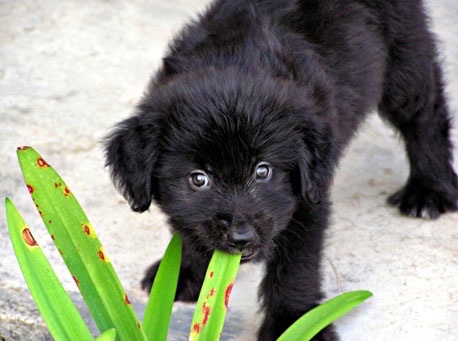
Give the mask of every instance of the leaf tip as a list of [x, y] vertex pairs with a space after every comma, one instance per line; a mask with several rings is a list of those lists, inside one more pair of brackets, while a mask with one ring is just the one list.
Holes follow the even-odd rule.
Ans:
[[18, 147], [17, 148], [17, 152], [26, 150], [32, 147], [28, 146], [20, 146]]
[[11, 217], [16, 214], [17, 215], [18, 213], [16, 208], [13, 202], [9, 197], [5, 198], [5, 206], [7, 217], [7, 219], [10, 215]]
[[361, 296], [365, 299], [369, 298], [373, 296], [373, 293], [371, 291], [365, 290], [361, 290], [359, 291]]

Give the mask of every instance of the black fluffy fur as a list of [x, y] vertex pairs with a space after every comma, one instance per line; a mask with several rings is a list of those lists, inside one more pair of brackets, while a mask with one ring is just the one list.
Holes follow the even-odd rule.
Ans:
[[[335, 167], [344, 148], [367, 112], [377, 108], [382, 116], [398, 129], [405, 141], [411, 172], [406, 186], [388, 199], [405, 214], [416, 217], [437, 218], [441, 213], [457, 210], [458, 184], [452, 165], [451, 122], [443, 92], [441, 70], [421, 2], [417, 0], [319, 0], [314, 1], [260, 0], [222, 0], [214, 2], [198, 19], [186, 26], [173, 42], [162, 66], [153, 79], [135, 115], [121, 123], [108, 139], [106, 149], [107, 162], [115, 182], [135, 211], [146, 211], [153, 199], [169, 217], [172, 230], [180, 232], [184, 245], [184, 256], [176, 299], [187, 301], [196, 300], [211, 253], [216, 249], [232, 252], [243, 250], [246, 259], [266, 260], [266, 272], [260, 291], [265, 317], [259, 332], [259, 340], [273, 340], [298, 318], [322, 299], [319, 270], [323, 239], [330, 211], [329, 192]], [[192, 184], [192, 173], [196, 169], [208, 175], [208, 186], [200, 188]], [[272, 169], [269, 178], [256, 178], [256, 165], [266, 161]], [[148, 291], [156, 273], [157, 262], [148, 271], [142, 285]], [[316, 339], [331, 340], [336, 337], [332, 329], [328, 329]], [[241, 236], [246, 240], [234, 243], [233, 238]]]

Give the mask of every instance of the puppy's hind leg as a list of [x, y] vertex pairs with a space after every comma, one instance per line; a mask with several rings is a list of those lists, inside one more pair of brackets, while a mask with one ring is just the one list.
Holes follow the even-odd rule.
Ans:
[[416, 35], [402, 37], [403, 40], [391, 47], [384, 88], [384, 94], [378, 110], [386, 118], [400, 131], [405, 143], [410, 165], [410, 175], [406, 185], [387, 199], [389, 203], [399, 208], [402, 213], [409, 216], [435, 219], [442, 213], [449, 211], [456, 211], [458, 207], [458, 181], [452, 166], [452, 144], [450, 138], [451, 121], [444, 95], [441, 70], [439, 65], [436, 61], [434, 44], [430, 35], [426, 29]]

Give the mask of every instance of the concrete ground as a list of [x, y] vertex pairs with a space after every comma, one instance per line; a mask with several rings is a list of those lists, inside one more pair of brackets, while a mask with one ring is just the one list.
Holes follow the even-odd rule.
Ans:
[[[78, 198], [96, 229], [131, 299], [140, 315], [147, 297], [138, 286], [144, 269], [161, 255], [170, 237], [163, 216], [155, 207], [143, 215], [133, 213], [111, 184], [104, 164], [101, 140], [115, 123], [129, 115], [152, 73], [159, 64], [168, 40], [196, 11], [204, 8], [207, 2], [198, 0], [68, 1], [49, 0], [31, 1], [0, 1], [0, 198], [10, 197], [23, 214], [36, 237], [79, 306], [83, 306], [73, 282], [67, 273], [44, 228], [23, 184], [15, 153], [16, 146], [33, 145], [61, 174]], [[374, 297], [335, 324], [343, 340], [458, 340], [458, 214], [449, 214], [434, 222], [402, 217], [385, 203], [386, 196], [401, 186], [407, 177], [408, 169], [402, 145], [392, 130], [384, 125], [376, 115], [372, 115], [350, 147], [340, 166], [333, 193], [334, 211], [326, 245], [323, 272], [326, 293], [329, 298], [343, 291], [362, 289], [372, 290]], [[29, 295], [9, 242], [3, 202], [0, 206], [0, 340], [38, 340], [50, 338]], [[427, 6], [432, 16], [432, 26], [439, 39], [439, 49], [443, 60], [451, 109], [456, 120], [458, 112], [458, 2], [454, 0], [427, 0]], [[224, 340], [252, 340], [259, 321], [256, 290], [261, 268], [250, 265], [241, 270], [234, 292]], [[185, 340], [192, 306], [177, 304], [171, 340]], [[454, 141], [458, 143], [458, 131], [453, 131]]]

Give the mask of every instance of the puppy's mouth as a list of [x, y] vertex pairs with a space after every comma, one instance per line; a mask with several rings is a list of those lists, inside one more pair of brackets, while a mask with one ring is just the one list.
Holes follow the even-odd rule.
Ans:
[[247, 249], [243, 249], [242, 252], [241, 262], [247, 262], [253, 259], [257, 256], [259, 251], [257, 249], [253, 248], [245, 248]]
[[242, 252], [242, 256], [241, 263], [245, 263], [250, 261], [257, 257], [259, 253], [259, 250], [255, 248], [246, 248], [242, 250], [241, 250], [234, 248], [230, 248], [228, 249], [223, 249], [224, 251], [225, 252], [233, 254], [236, 254]]

